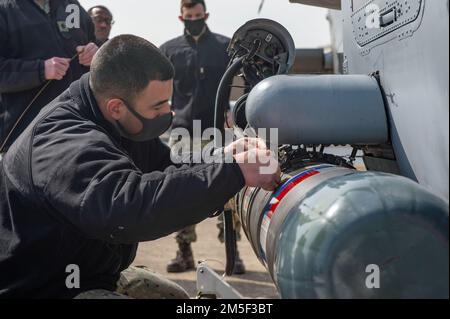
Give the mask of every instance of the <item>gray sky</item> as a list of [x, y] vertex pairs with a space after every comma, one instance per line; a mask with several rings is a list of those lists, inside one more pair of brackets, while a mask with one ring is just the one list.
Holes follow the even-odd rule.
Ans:
[[[327, 10], [296, 4], [292, 4], [287, 0], [266, 0], [265, 5], [260, 15], [256, 13], [261, 0], [206, 0], [210, 17], [208, 24], [213, 32], [220, 33], [230, 37], [243, 24], [248, 20], [259, 17], [273, 19], [284, 25], [291, 33], [298, 48], [313, 48], [327, 46], [330, 42], [328, 23], [326, 19]], [[159, 46], [166, 41], [180, 35], [184, 27], [178, 19], [180, 0], [79, 0], [86, 10], [94, 5], [105, 5], [113, 12], [116, 22], [113, 27], [112, 36], [127, 33], [134, 34], [145, 38]]]

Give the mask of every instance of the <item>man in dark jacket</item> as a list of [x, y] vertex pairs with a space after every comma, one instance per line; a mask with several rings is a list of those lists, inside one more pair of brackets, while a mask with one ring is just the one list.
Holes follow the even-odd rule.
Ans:
[[[230, 59], [227, 53], [227, 48], [231, 39], [224, 36], [211, 32], [206, 23], [209, 17], [204, 0], [181, 0], [181, 14], [178, 19], [185, 25], [184, 34], [162, 45], [161, 49], [174, 65], [175, 69], [174, 90], [172, 101], [172, 107], [176, 114], [174, 120], [169, 146], [181, 147], [193, 149], [205, 146], [209, 141], [198, 141], [193, 137], [194, 133], [193, 123], [201, 123], [201, 129], [205, 130], [214, 126], [215, 100], [220, 81], [227, 68]], [[167, 272], [182, 272], [195, 269], [195, 264], [191, 244], [196, 241], [197, 237], [195, 230], [195, 225], [182, 229], [176, 236], [178, 247], [176, 257], [167, 264]], [[234, 274], [243, 274], [246, 270], [237, 250], [234, 270]], [[184, 129], [194, 138], [180, 140], [175, 132], [180, 132], [180, 129]], [[219, 241], [224, 242], [224, 231], [223, 222], [220, 217], [218, 225], [219, 231]], [[237, 227], [236, 236], [240, 239], [239, 227]]]
[[[27, 113], [13, 133], [5, 147], [9, 147], [12, 143], [28, 125], [43, 107], [63, 92], [74, 81], [80, 78], [82, 74], [88, 72], [92, 58], [96, 51], [94, 28], [91, 20], [87, 13], [76, 0], [24, 0], [20, 1], [6, 0], [0, 0], [0, 93], [2, 102], [0, 110], [0, 146], [4, 141], [18, 119], [47, 81], [53, 80], [34, 102]], [[82, 52], [79, 56], [71, 61], [77, 52]]]
[[[143, 39], [125, 34], [115, 38], [103, 45], [93, 60], [91, 72], [72, 84], [69, 89], [43, 109], [12, 146], [0, 162], [0, 297], [53, 297], [70, 298], [92, 290], [115, 291], [120, 273], [135, 259], [137, 243], [156, 239], [209, 217], [245, 185], [274, 189], [280, 180], [280, 168], [271, 174], [260, 174], [261, 159], [271, 153], [263, 148], [255, 148], [242, 152], [236, 152], [241, 143], [247, 146], [248, 140], [240, 140], [215, 153], [219, 160], [233, 153], [234, 162], [218, 161], [214, 163], [171, 166], [170, 150], [158, 137], [171, 125], [172, 114], [168, 102], [172, 93], [173, 67], [157, 48]], [[147, 141], [146, 147], [134, 154], [121, 144], [124, 136], [129, 143]], [[66, 271], [79, 268], [78, 285], [71, 275]], [[249, 163], [248, 159], [254, 155], [257, 163]]]
[[209, 15], [206, 11], [206, 6], [204, 0], [181, 0], [181, 15], [179, 19], [186, 25], [183, 35], [167, 42], [160, 47], [163, 52], [175, 66], [174, 90], [172, 106], [176, 114], [172, 128], [186, 128], [192, 136], [193, 130], [193, 120], [201, 120], [202, 128], [206, 129], [214, 126], [214, 107], [216, 94], [221, 78], [225, 72], [230, 59], [227, 53], [227, 48], [231, 39], [224, 36], [211, 32], [206, 23]]

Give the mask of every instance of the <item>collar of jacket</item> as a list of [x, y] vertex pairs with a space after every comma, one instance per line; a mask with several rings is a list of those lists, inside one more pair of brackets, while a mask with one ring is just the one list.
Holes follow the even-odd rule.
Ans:
[[[200, 37], [198, 41], [198, 43], [199, 43], [207, 39], [211, 34], [212, 33], [207, 25], [206, 24], [206, 29], [205, 31]], [[188, 33], [186, 29], [184, 29], [184, 35], [187, 40], [191, 42], [195, 43], [194, 37]]]
[[117, 141], [121, 141], [121, 137], [119, 131], [115, 128], [113, 124], [106, 120], [102, 113], [100, 109], [93, 93], [89, 85], [90, 73], [86, 73], [81, 77], [79, 82], [78, 93], [80, 97], [82, 102], [92, 113], [94, 117], [93, 121], [103, 128], [109, 133], [111, 137], [115, 138]]

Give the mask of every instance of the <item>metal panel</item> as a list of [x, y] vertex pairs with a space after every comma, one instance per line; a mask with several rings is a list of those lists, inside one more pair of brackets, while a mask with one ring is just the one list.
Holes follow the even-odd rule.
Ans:
[[[424, 0], [371, 0], [352, 14], [353, 33], [356, 41], [362, 48], [376, 40], [384, 37], [394, 31], [411, 24], [406, 31], [398, 36], [409, 36], [416, 31], [422, 19], [422, 13]], [[375, 12], [377, 7], [380, 12]], [[373, 27], [379, 24], [379, 27]]]
[[442, 197], [448, 202], [449, 198], [449, 67], [449, 15], [448, 0], [438, 0], [422, 1], [423, 13], [415, 22], [398, 29], [362, 48], [355, 41], [352, 20], [352, 0], [344, 0], [342, 8], [344, 23], [344, 45], [346, 70], [351, 74], [370, 74], [379, 70], [381, 84], [385, 93], [391, 131], [391, 139], [402, 175], [410, 177]]

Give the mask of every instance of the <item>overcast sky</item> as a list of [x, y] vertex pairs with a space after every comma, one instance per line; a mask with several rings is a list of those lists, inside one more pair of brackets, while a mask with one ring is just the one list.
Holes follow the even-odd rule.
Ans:
[[[296, 4], [292, 4], [287, 0], [266, 0], [265, 5], [260, 15], [256, 14], [261, 0], [206, 0], [210, 17], [208, 23], [212, 31], [231, 37], [236, 30], [248, 20], [255, 18], [269, 18], [277, 21], [284, 25], [291, 33], [298, 48], [314, 48], [326, 46], [330, 43], [328, 23], [326, 19], [327, 10]], [[170, 39], [180, 35], [184, 27], [178, 19], [180, 0], [80, 0], [81, 4], [87, 9], [95, 5], [105, 5], [113, 12], [116, 22], [113, 27], [112, 36], [127, 33], [138, 35], [147, 39], [158, 46]]]

